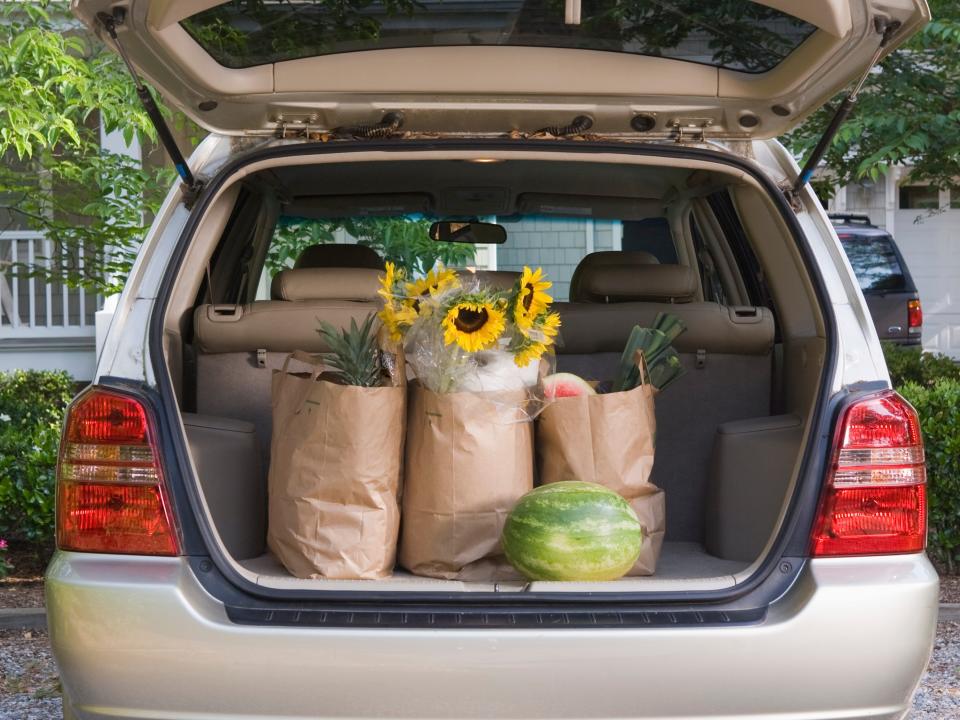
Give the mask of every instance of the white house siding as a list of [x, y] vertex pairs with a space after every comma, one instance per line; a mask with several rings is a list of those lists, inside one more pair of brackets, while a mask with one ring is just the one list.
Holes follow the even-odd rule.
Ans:
[[887, 221], [886, 190], [883, 177], [876, 183], [870, 183], [866, 186], [855, 184], [845, 187], [846, 212], [854, 212], [868, 215], [872, 223], [880, 227], [886, 227]]
[[[563, 219], [541, 218], [510, 222], [504, 218], [497, 219], [506, 228], [508, 236], [507, 243], [498, 248], [497, 269], [521, 271], [525, 265], [535, 267], [540, 266], [553, 283], [551, 293], [555, 300], [568, 301], [570, 280], [577, 265], [588, 252], [613, 249], [615, 240], [615, 225], [613, 221], [582, 219]], [[592, 224], [592, 248], [590, 246]]]

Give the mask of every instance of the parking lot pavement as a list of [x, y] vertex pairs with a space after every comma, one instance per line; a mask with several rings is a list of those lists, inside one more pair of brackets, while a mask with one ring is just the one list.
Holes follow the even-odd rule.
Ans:
[[914, 698], [913, 709], [906, 720], [943, 720], [947, 718], [960, 718], [960, 621], [940, 622], [931, 660], [926, 673]]

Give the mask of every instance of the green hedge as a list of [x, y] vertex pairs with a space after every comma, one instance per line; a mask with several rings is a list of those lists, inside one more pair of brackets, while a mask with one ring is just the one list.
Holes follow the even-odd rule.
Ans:
[[920, 417], [927, 465], [929, 526], [928, 553], [951, 574], [956, 571], [960, 557], [960, 381], [950, 378], [935, 380], [930, 387], [908, 382], [897, 389], [916, 409]]
[[919, 347], [904, 347], [889, 343], [884, 343], [883, 350], [893, 386], [898, 389], [907, 383], [914, 383], [924, 387], [932, 387], [939, 379], [951, 379], [960, 381], [960, 366], [948, 356], [921, 351]]
[[886, 344], [884, 350], [893, 385], [916, 409], [920, 417], [927, 463], [929, 520], [928, 553], [942, 568], [953, 574], [960, 566], [960, 366], [949, 357]]
[[0, 373], [0, 537], [51, 546], [53, 539], [55, 496], [55, 471], [61, 428], [65, 409], [74, 393], [74, 384], [70, 376], [62, 372], [16, 371], [10, 373]]

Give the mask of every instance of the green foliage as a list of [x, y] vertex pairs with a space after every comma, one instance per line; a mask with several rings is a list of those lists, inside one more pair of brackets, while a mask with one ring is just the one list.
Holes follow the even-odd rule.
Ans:
[[54, 279], [108, 294], [120, 291], [152, 214], [156, 211], [175, 174], [170, 168], [142, 169], [127, 157], [102, 150], [100, 146], [100, 125], [108, 132], [120, 129], [129, 145], [134, 137], [145, 143], [155, 140], [155, 132], [136, 95], [132, 82], [121, 61], [73, 18], [66, 2], [0, 3], [0, 158], [0, 206], [16, 225], [44, 233], [52, 243], [52, 253], [37, 258], [35, 264], [18, 268], [19, 274]]
[[960, 553], [960, 381], [953, 379], [939, 379], [926, 387], [910, 381], [897, 389], [918, 410], [924, 439], [927, 469], [929, 526], [928, 551], [935, 560], [950, 573], [956, 572]]
[[8, 545], [5, 539], [0, 538], [0, 579], [5, 578], [9, 573], [12, 567], [7, 560]]
[[50, 544], [53, 538], [55, 495], [55, 472], [60, 435], [65, 409], [73, 394], [73, 380], [64, 372], [16, 371], [11, 373], [0, 373], [0, 536], [41, 544]]
[[336, 230], [342, 225], [337, 221], [323, 221], [297, 217], [282, 217], [275, 229], [265, 262], [271, 276], [292, 265], [305, 249], [313, 245], [334, 242]]
[[266, 261], [267, 268], [272, 276], [286, 267], [290, 267], [302, 251], [313, 244], [333, 242], [337, 231], [342, 229], [361, 244], [373, 248], [385, 259], [406, 270], [409, 276], [426, 274], [438, 261], [448, 266], [461, 266], [471, 263], [475, 256], [475, 247], [471, 244], [432, 241], [428, 236], [430, 221], [402, 217], [396, 218], [382, 218], [378, 217], [317, 220], [303, 218], [283, 217], [275, 230]]
[[406, 270], [409, 276], [425, 274], [439, 262], [447, 266], [461, 266], [472, 262], [475, 256], [475, 247], [470, 244], [433, 241], [429, 236], [430, 221], [402, 218], [370, 218], [352, 219], [345, 222], [344, 227], [351, 236], [358, 238], [360, 244], [372, 247], [385, 259]]
[[[912, 166], [909, 180], [928, 182], [940, 188], [949, 188], [960, 174], [960, 69], [960, 4], [953, 0], [930, 0], [933, 20], [903, 47], [884, 59], [880, 71], [870, 75], [853, 113], [839, 130], [825, 158], [831, 181], [842, 185], [868, 178], [875, 181], [893, 164], [906, 163]], [[821, 109], [785, 139], [794, 154], [805, 158], [815, 145], [833, 114], [835, 105]]]
[[355, 318], [351, 318], [349, 329], [339, 329], [327, 322], [321, 321], [318, 332], [325, 340], [332, 351], [326, 355], [328, 364], [334, 368], [346, 385], [365, 387], [376, 387], [380, 385], [381, 373], [381, 365], [375, 321], [377, 315], [371, 312], [359, 327]]
[[960, 381], [960, 366], [948, 356], [926, 352], [917, 347], [906, 347], [891, 343], [883, 343], [883, 350], [893, 386], [898, 388], [907, 383], [914, 383], [925, 388], [932, 387], [939, 378]]
[[955, 573], [960, 555], [960, 366], [947, 356], [924, 352], [917, 348], [902, 347], [891, 343], [884, 343], [884, 351], [893, 386], [916, 408], [920, 417], [927, 461], [929, 521], [928, 552], [947, 572]]

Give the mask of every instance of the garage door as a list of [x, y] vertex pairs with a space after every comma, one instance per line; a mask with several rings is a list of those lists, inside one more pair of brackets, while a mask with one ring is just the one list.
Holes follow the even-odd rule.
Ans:
[[894, 235], [919, 290], [924, 312], [923, 344], [925, 349], [950, 355], [960, 361], [960, 210], [948, 210], [928, 218], [923, 210], [898, 210], [896, 214]]

